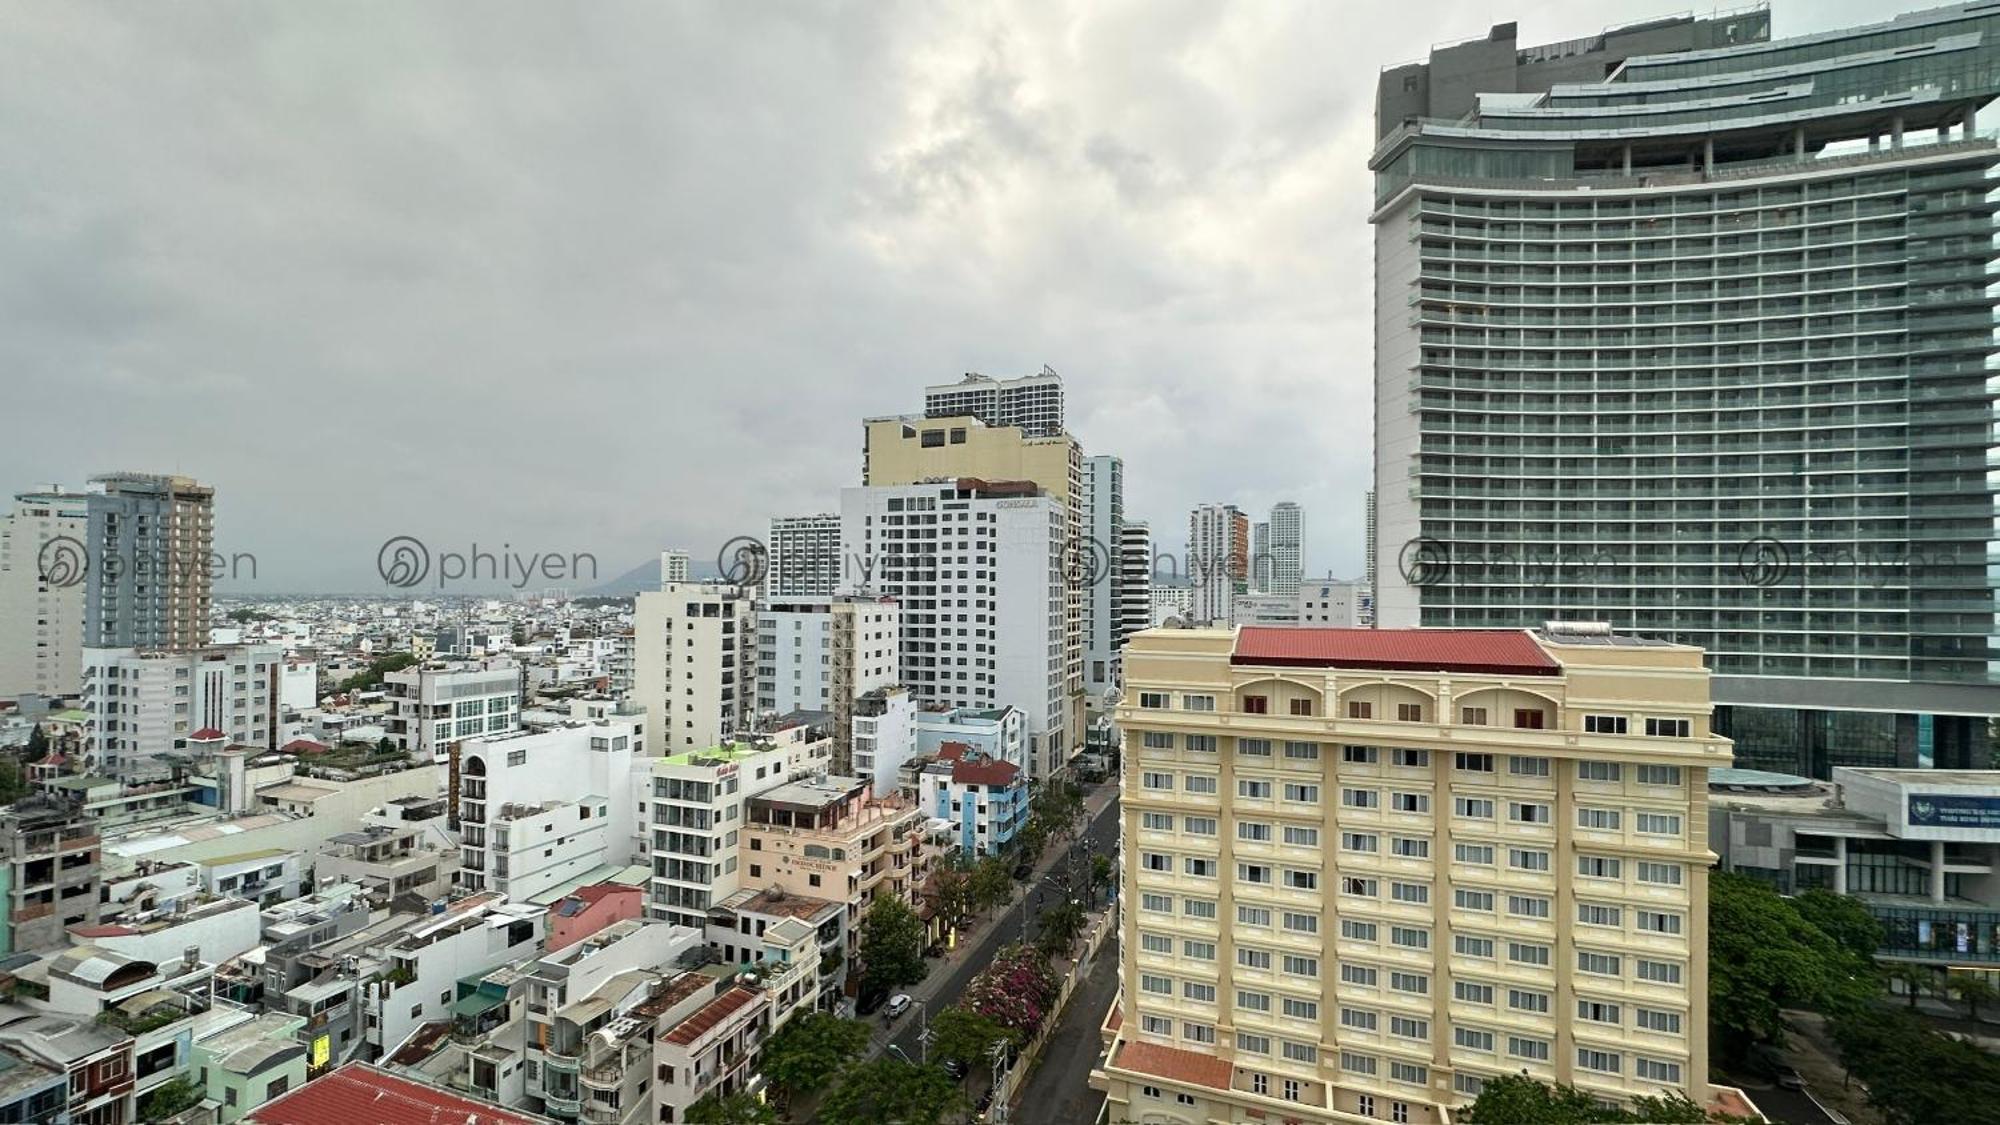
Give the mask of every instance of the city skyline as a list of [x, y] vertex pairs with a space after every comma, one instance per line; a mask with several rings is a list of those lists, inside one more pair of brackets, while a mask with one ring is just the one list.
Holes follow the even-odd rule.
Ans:
[[[11, 322], [37, 326], [8, 341], [9, 384], [101, 396], [88, 444], [60, 425], [18, 427], [0, 447], [0, 490], [9, 495], [118, 469], [190, 475], [218, 489], [217, 549], [259, 558], [255, 581], [222, 579], [220, 592], [378, 592], [373, 551], [391, 536], [593, 554], [606, 581], [671, 544], [708, 552], [784, 513], [830, 511], [857, 439], [847, 419], [915, 406], [911, 391], [977, 371], [1012, 379], [1054, 366], [1067, 384], [1069, 425], [1086, 449], [1126, 459], [1129, 517], [1177, 527], [1190, 504], [1219, 497], [1259, 512], [1288, 497], [1314, 513], [1303, 550], [1316, 572], [1361, 573], [1363, 532], [1354, 498], [1369, 486], [1368, 311], [1350, 261], [1365, 261], [1373, 65], [1421, 55], [1438, 32], [1476, 36], [1484, 16], [1443, 12], [1436, 21], [1357, 19], [1329, 10], [1132, 13], [797, 17], [732, 10], [683, 28], [633, 11], [588, 23], [526, 10], [450, 60], [422, 48], [451, 38], [431, 13], [388, 8], [365, 40], [307, 9], [241, 14], [25, 10], [0, 52], [1, 126], [20, 139], [0, 174], [21, 206], [0, 237], [20, 284], [0, 293]], [[560, 401], [580, 408], [589, 455], [529, 460], [495, 456], [496, 443]], [[1539, 39], [1560, 39], [1659, 14], [1655, 3], [1510, 10]], [[1787, 3], [1773, 9], [1779, 36], [1884, 17], [1875, 5]], [[663, 84], [660, 98], [604, 97], [599, 71], [628, 69]], [[157, 146], [179, 118], [230, 119], [234, 133]], [[731, 69], [712, 47], [720, 38], [768, 44], [769, 57]], [[749, 427], [787, 435], [786, 457], [758, 457], [734, 436]], [[1366, 75], [1329, 77], [1326, 56], [1369, 59]], [[346, 80], [364, 58], [377, 96], [359, 100]], [[146, 177], [104, 176], [137, 152], [152, 170]], [[685, 163], [670, 156], [716, 143], [729, 158]], [[701, 88], [675, 92], [675, 74], [701, 75]]]

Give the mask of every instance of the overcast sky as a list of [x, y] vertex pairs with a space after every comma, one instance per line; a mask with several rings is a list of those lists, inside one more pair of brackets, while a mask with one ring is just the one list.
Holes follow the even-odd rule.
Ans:
[[[673, 544], [707, 558], [731, 534], [760, 534], [771, 514], [836, 510], [839, 487], [859, 483], [860, 417], [921, 409], [921, 387], [974, 370], [1009, 377], [1051, 365], [1066, 378], [1070, 425], [1088, 451], [1125, 458], [1128, 516], [1150, 520], [1164, 549], [1181, 550], [1192, 503], [1230, 501], [1260, 514], [1280, 498], [1304, 505], [1309, 573], [1360, 571], [1362, 501], [1370, 476], [1369, 153], [1376, 71], [1512, 18], [1524, 44], [1559, 41], [1677, 9], [1666, 0], [1511, 4], [1270, 2], [947, 4], [80, 4], [7, 4], [0, 56], [0, 488], [12, 491], [114, 469], [188, 473], [216, 487], [218, 547], [254, 554], [261, 591], [374, 590], [380, 543], [412, 534], [435, 550], [590, 553], [606, 580]], [[1778, 36], [1883, 18], [1882, 3], [1778, 0]]]

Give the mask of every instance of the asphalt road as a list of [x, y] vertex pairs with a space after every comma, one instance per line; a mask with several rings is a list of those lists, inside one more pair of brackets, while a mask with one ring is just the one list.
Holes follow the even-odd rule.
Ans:
[[[1000, 947], [1023, 939], [1023, 901], [1017, 898], [984, 933], [972, 939], [977, 943], [969, 955], [956, 960], [943, 970], [933, 967], [933, 971], [946, 973], [940, 986], [931, 991], [929, 979], [921, 986], [930, 996], [927, 1006], [932, 1013], [954, 1003], [972, 979], [991, 962]], [[1079, 840], [1087, 850], [1081, 854], [1109, 854], [1116, 844], [1119, 830], [1118, 803], [1114, 798], [1091, 822]], [[1038, 894], [1043, 904], [1053, 904], [1069, 893], [1064, 884], [1073, 865], [1067, 854], [1027, 892], [1026, 902], [1030, 916], [1036, 911]], [[911, 1060], [920, 1059], [921, 1018], [914, 1007], [891, 1028], [886, 1049], [892, 1053], [899, 1048]], [[1083, 859], [1080, 865], [1087, 880], [1088, 858]], [[870, 1018], [879, 1024], [880, 1013]]]
[[1088, 1076], [1101, 1052], [1100, 1030], [1118, 991], [1119, 947], [1115, 934], [1106, 939], [1083, 982], [1079, 986], [1016, 1103], [1012, 1120], [1030, 1125], [1090, 1125], [1102, 1110], [1105, 1095], [1088, 1087]]

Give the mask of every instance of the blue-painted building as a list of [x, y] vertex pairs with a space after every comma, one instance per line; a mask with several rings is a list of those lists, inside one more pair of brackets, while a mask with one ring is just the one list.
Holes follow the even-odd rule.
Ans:
[[950, 824], [950, 839], [963, 853], [976, 856], [996, 853], [1012, 840], [1027, 820], [1029, 801], [1028, 777], [1017, 764], [978, 755], [956, 754], [949, 750], [925, 767], [919, 779], [921, 805], [936, 820]]

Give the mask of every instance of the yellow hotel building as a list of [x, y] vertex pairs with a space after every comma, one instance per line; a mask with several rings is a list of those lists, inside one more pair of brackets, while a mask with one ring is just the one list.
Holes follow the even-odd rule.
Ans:
[[1149, 630], [1129, 640], [1123, 703], [1121, 997], [1106, 1025], [1107, 1052], [1091, 1083], [1107, 1093], [1112, 1123], [1444, 1122], [1476, 1096], [1484, 1077], [1525, 1071], [1614, 1101], [1674, 1090], [1749, 1112], [1739, 1093], [1706, 1083], [1707, 769], [1730, 764], [1731, 744], [1709, 732], [1710, 690], [1701, 649], [1620, 636], [1587, 624], [1553, 631], [1309, 629]]

